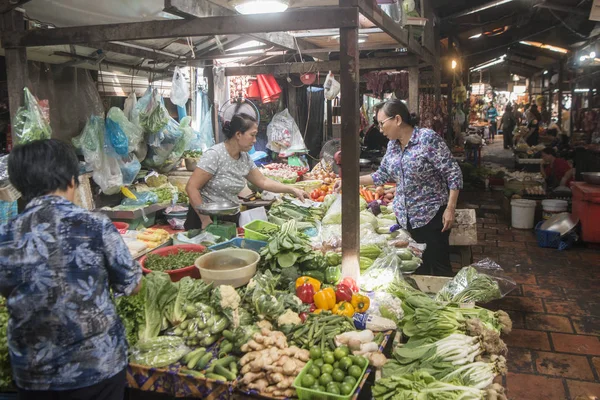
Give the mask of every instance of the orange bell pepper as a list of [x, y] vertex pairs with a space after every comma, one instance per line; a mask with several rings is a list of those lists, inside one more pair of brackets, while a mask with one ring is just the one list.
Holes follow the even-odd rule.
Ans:
[[319, 291], [314, 295], [314, 302], [317, 309], [328, 310], [332, 310], [336, 304], [336, 300], [335, 291], [331, 288], [326, 288]]
[[333, 314], [344, 316], [351, 317], [353, 316], [355, 312], [354, 308], [350, 302], [340, 302], [334, 306], [333, 311], [332, 309]]
[[366, 312], [369, 309], [370, 305], [370, 298], [366, 296], [359, 294], [353, 294], [351, 301], [351, 303], [355, 310], [355, 312], [362, 313]]
[[320, 290], [321, 286], [321, 282], [318, 280], [314, 278], [306, 276], [302, 276], [296, 279], [295, 286], [296, 289], [304, 284], [310, 284], [314, 289], [315, 293], [316, 293]]

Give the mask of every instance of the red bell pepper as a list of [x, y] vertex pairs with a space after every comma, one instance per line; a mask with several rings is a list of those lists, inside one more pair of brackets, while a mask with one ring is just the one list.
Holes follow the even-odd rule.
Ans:
[[335, 294], [336, 294], [336, 303], [344, 302], [348, 302], [351, 301], [353, 293], [352, 289], [348, 286], [344, 284], [339, 284], [337, 287]]
[[296, 288], [296, 295], [303, 303], [307, 304], [311, 304], [315, 301], [313, 299], [315, 292], [313, 285], [309, 283], [306, 283], [301, 285]]
[[310, 306], [309, 311], [311, 313], [315, 311], [317, 309], [315, 304], [313, 302]]
[[341, 280], [340, 284], [345, 285], [348, 287], [355, 293], [359, 291], [359, 288], [356, 282], [353, 278], [349, 277], [346, 277]]
[[301, 312], [299, 315], [300, 318], [303, 323], [305, 322], [308, 316], [308, 313], [305, 312]]

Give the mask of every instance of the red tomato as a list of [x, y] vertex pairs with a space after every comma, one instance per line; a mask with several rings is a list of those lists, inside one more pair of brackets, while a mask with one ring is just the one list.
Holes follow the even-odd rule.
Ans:
[[315, 201], [319, 202], [323, 202], [324, 201], [324, 197], [326, 196], [321, 196]]

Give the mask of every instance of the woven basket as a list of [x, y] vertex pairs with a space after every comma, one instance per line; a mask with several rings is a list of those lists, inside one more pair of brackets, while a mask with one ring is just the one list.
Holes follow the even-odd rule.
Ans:
[[19, 193], [17, 189], [15, 189], [13, 185], [9, 183], [9, 184], [0, 188], [0, 200], [9, 202], [13, 202], [19, 199], [21, 196], [20, 191]]

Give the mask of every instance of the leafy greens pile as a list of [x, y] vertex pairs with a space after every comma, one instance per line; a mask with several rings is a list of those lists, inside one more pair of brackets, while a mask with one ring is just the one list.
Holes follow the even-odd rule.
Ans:
[[187, 252], [180, 249], [177, 253], [166, 256], [150, 253], [147, 257], [143, 266], [147, 269], [158, 272], [174, 270], [188, 267], [194, 265], [197, 258], [201, 256], [205, 252]]
[[499, 285], [492, 277], [486, 274], [478, 272], [476, 268], [469, 266], [461, 269], [453, 279], [446, 283], [446, 285], [436, 294], [436, 301], [455, 302], [459, 303], [476, 302], [485, 303], [503, 297]]
[[0, 392], [8, 391], [14, 389], [12, 381], [12, 376], [11, 367], [8, 350], [7, 336], [8, 312], [5, 306], [5, 301], [4, 297], [0, 296]]

